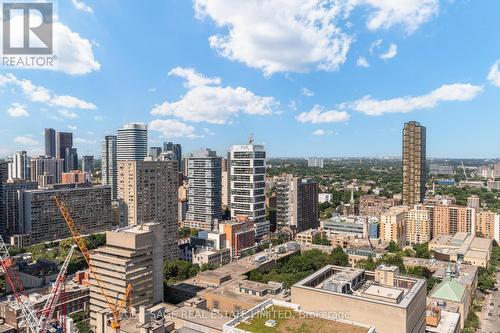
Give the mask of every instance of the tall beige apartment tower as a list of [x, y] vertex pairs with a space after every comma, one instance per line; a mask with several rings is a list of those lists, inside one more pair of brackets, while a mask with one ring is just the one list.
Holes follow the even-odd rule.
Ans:
[[403, 149], [402, 156], [403, 178], [403, 192], [402, 197], [403, 201], [403, 205], [411, 206], [417, 204], [422, 203], [426, 192], [426, 128], [414, 120], [404, 124], [403, 135]]
[[100, 247], [92, 252], [90, 260], [98, 275], [100, 283], [99, 284], [91, 274], [90, 303], [90, 309], [91, 325], [96, 333], [103, 333], [109, 331], [107, 320], [111, 314], [108, 308], [107, 301], [117, 302], [123, 299], [128, 285], [132, 286], [129, 305], [137, 310], [141, 306], [149, 307], [163, 301], [163, 248], [162, 227], [156, 223], [147, 223], [141, 225], [115, 231], [106, 231], [106, 245]]
[[164, 243], [164, 260], [173, 260], [178, 258], [178, 188], [177, 161], [149, 161], [125, 160], [123, 161], [118, 161], [118, 198], [120, 205], [120, 219], [122, 224], [128, 224], [129, 226], [140, 225], [146, 223], [158, 223], [163, 227]]

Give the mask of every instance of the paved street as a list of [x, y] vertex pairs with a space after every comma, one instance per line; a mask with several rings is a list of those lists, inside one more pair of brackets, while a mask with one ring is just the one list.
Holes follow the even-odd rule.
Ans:
[[[481, 324], [481, 329], [478, 330], [478, 332], [485, 333], [500, 333], [500, 291], [497, 290], [486, 296], [484, 305], [481, 313], [478, 313]], [[496, 274], [496, 287], [500, 289], [500, 274], [498, 271]], [[491, 313], [491, 316], [488, 314]]]

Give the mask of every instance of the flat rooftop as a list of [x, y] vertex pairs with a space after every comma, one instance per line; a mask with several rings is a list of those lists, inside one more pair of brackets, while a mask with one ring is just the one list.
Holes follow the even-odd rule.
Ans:
[[466, 252], [465, 257], [470, 258], [485, 260], [489, 259], [488, 258], [488, 253], [483, 251], [470, 250]]
[[[273, 305], [264, 310], [253, 317], [238, 324], [235, 328], [249, 332], [259, 333], [266, 332], [277, 332], [281, 333], [298, 332], [333, 333], [366, 333], [370, 330], [367, 328], [332, 320], [310, 316], [306, 316], [292, 309]], [[268, 321], [274, 321], [275, 325], [272, 327], [265, 326]]]
[[200, 324], [211, 329], [220, 331], [222, 327], [230, 318], [222, 314], [212, 312], [202, 309], [189, 306], [183, 306], [169, 313], [169, 316], [182, 320], [185, 322], [191, 322], [195, 324]]
[[475, 237], [472, 241], [470, 245], [470, 248], [476, 250], [487, 251], [490, 249], [492, 241], [491, 239], [483, 238], [479, 237]]
[[363, 294], [371, 295], [374, 296], [387, 298], [395, 300], [399, 298], [403, 293], [403, 291], [399, 289], [378, 285], [372, 284], [374, 285], [370, 285], [367, 289], [363, 291]]
[[247, 277], [240, 277], [240, 278], [233, 280], [226, 284], [214, 289], [208, 289], [203, 291], [198, 294], [202, 299], [205, 294], [217, 295], [220, 297], [230, 298], [245, 303], [249, 304], [256, 305], [269, 298], [284, 299], [285, 297], [281, 295], [274, 295], [268, 294], [264, 296], [259, 296], [245, 293], [240, 291], [240, 284], [246, 285], [247, 288], [252, 289], [247, 286], [256, 285], [260, 291], [260, 286], [264, 290], [270, 289], [269, 285], [266, 285], [246, 280], [243, 280]]
[[261, 292], [263, 292], [269, 289], [269, 285], [263, 283], [250, 281], [249, 280], [245, 280], [240, 283], [239, 286], [243, 288]]
[[[383, 284], [375, 281], [375, 276], [374, 272], [361, 270], [364, 274], [364, 279], [357, 285], [355, 290], [351, 290], [348, 292], [344, 292], [324, 289], [322, 287], [325, 282], [332, 279], [338, 274], [346, 274], [342, 272], [353, 269], [339, 266], [328, 265], [295, 284], [292, 288], [302, 288], [314, 290], [320, 290], [325, 293], [331, 293], [339, 295], [349, 298], [355, 298], [372, 302], [379, 302], [388, 305], [406, 308], [417, 293], [425, 284], [425, 280], [406, 276], [396, 275], [394, 279], [403, 281], [409, 286], [406, 288], [394, 287], [390, 285]], [[386, 268], [392, 270], [391, 265]]]
[[[300, 251], [300, 249], [294, 250], [288, 250], [285, 252], [274, 252], [275, 246], [274, 248], [265, 250], [254, 255], [234, 260], [228, 264], [222, 266], [213, 270], [201, 272], [195, 277], [183, 281], [171, 286], [172, 288], [181, 289], [193, 289], [194, 286], [197, 289], [202, 289], [211, 288], [212, 286], [204, 280], [208, 277], [223, 277], [229, 275], [231, 276], [231, 281], [238, 279], [242, 280], [242, 276], [255, 269], [261, 266], [266, 265], [270, 262], [275, 260], [279, 260], [296, 252]], [[254, 262], [254, 258], [265, 254], [266, 260], [258, 263]], [[229, 283], [227, 282], [223, 284]]]
[[441, 311], [441, 318], [437, 327], [435, 327], [427, 325], [425, 331], [431, 333], [444, 333], [455, 332], [456, 329], [459, 324], [460, 314], [458, 313], [451, 312], [445, 311]]

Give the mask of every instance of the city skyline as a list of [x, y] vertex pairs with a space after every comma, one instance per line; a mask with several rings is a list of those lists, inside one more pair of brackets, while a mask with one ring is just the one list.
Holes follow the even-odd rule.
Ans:
[[[226, 1], [196, 0], [192, 2], [154, 2], [135, 7], [89, 1], [83, 6], [75, 6], [70, 2], [58, 3], [58, 19], [65, 32], [60, 38], [73, 39], [71, 47], [81, 47], [77, 56], [70, 52], [59, 57], [63, 64], [53, 70], [0, 68], [0, 113], [5, 126], [0, 132], [0, 157], [6, 157], [18, 150], [27, 150], [30, 156], [44, 155], [44, 128], [74, 133], [74, 145], [81, 155], [100, 156], [101, 142], [106, 135], [114, 135], [123, 124], [140, 121], [150, 127], [149, 146], [159, 146], [168, 141], [180, 143], [187, 154], [204, 146], [224, 153], [232, 144], [244, 144], [252, 132], [258, 144], [264, 144], [270, 157], [326, 157], [401, 156], [400, 129], [403, 123], [414, 119], [428, 128], [428, 157], [459, 158], [499, 158], [495, 143], [500, 140], [500, 133], [495, 130], [498, 108], [495, 102], [500, 96], [500, 75], [496, 64], [500, 56], [500, 45], [485, 42], [496, 38], [494, 28], [499, 25], [494, 14], [500, 5], [491, 1], [481, 3], [458, 1], [414, 1], [406, 7], [398, 4], [382, 5], [372, 1], [346, 1], [351, 7], [332, 4], [330, 9], [318, 8], [316, 0], [290, 3], [290, 10], [279, 18], [280, 8], [271, 2], [247, 1], [245, 10]], [[313, 28], [305, 18], [320, 17], [325, 26]], [[276, 33], [274, 37], [258, 35], [259, 27]], [[302, 22], [286, 16], [301, 12]], [[129, 25], [131, 18], [145, 24]], [[256, 29], [245, 29], [245, 24], [251, 25]], [[113, 15], [119, 9], [120, 17]]]

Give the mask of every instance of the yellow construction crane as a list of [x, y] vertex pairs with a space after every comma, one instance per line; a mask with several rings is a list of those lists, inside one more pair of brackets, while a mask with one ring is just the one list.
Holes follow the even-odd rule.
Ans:
[[80, 235], [72, 218], [65, 204], [55, 195], [53, 199], [60, 211], [70, 231], [72, 238], [80, 250], [89, 268], [90, 275], [95, 279], [97, 285], [100, 289], [105, 298], [108, 308], [112, 314], [111, 327], [115, 332], [119, 332], [122, 320], [122, 314], [126, 309], [127, 303], [129, 302], [132, 289], [132, 285], [128, 284], [123, 297], [115, 302], [108, 292], [104, 285], [102, 278], [90, 261], [90, 252], [87, 247], [84, 238]]

